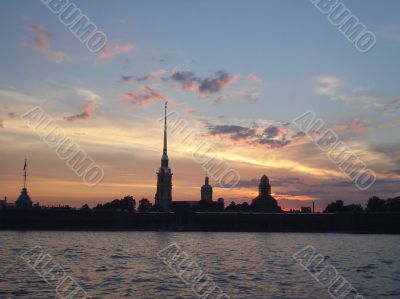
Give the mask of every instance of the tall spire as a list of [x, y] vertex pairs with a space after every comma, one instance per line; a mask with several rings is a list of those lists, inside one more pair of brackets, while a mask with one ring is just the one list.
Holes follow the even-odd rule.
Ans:
[[25, 157], [25, 162], [23, 170], [24, 172], [23, 176], [24, 178], [24, 189], [26, 188], [27, 174], [26, 167], [27, 169], [27, 160]]
[[167, 107], [168, 101], [166, 101], [165, 104], [165, 115], [164, 132], [164, 142], [163, 151], [163, 155], [167, 155]]
[[164, 139], [163, 154], [161, 160], [161, 166], [157, 174], [157, 189], [155, 197], [155, 202], [156, 206], [157, 206], [163, 210], [168, 211], [170, 210], [172, 202], [172, 175], [171, 170], [169, 167], [169, 161], [167, 151], [167, 100], [165, 103], [164, 128]]

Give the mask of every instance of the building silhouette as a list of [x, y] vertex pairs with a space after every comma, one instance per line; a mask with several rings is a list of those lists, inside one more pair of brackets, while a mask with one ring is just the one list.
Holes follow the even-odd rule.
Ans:
[[259, 187], [259, 194], [252, 202], [252, 208], [257, 211], [268, 212], [282, 212], [282, 209], [278, 205], [276, 200], [271, 194], [271, 186], [268, 177], [265, 175], [263, 175], [260, 180]]
[[212, 198], [213, 190], [212, 186], [209, 183], [209, 179], [206, 175], [205, 179], [205, 183], [201, 188], [201, 201], [212, 202]]
[[169, 167], [169, 162], [167, 148], [167, 102], [165, 102], [164, 128], [164, 141], [163, 152], [161, 160], [161, 165], [157, 174], [157, 190], [155, 196], [155, 204], [157, 208], [161, 208], [163, 210], [168, 211], [171, 209], [172, 201], [172, 173]]
[[32, 201], [29, 195], [26, 187], [27, 179], [27, 161], [25, 158], [25, 162], [23, 170], [24, 174], [23, 173], [24, 180], [24, 184], [20, 195], [16, 201], [15, 204], [16, 207], [23, 208], [31, 208], [32, 206]]

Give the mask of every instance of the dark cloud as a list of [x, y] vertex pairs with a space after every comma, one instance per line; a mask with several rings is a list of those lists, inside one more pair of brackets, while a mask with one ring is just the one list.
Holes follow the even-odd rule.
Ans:
[[199, 93], [205, 95], [217, 93], [225, 89], [226, 89], [238, 79], [237, 75], [230, 74], [225, 71], [217, 71], [214, 75], [214, 77], [201, 78], [195, 75], [195, 73], [191, 71], [174, 71], [171, 76], [164, 79], [167, 80], [171, 80], [179, 84], [183, 91], [195, 91]]
[[[280, 178], [270, 179], [270, 182], [272, 187], [283, 186], [287, 186], [303, 184], [303, 183], [300, 178], [296, 177], [289, 177], [287, 178]], [[235, 188], [257, 188], [260, 182], [260, 178], [252, 178], [254, 179], [246, 180], [242, 180], [237, 184]]]
[[228, 74], [228, 73], [224, 71], [220, 71], [215, 73], [215, 78], [205, 78], [201, 80], [200, 80], [198, 89], [200, 93], [205, 94], [209, 94], [216, 93], [228, 87], [237, 80], [238, 77], [236, 75]]
[[296, 185], [300, 184], [304, 184], [300, 178], [296, 177], [290, 177], [286, 178], [281, 178], [271, 179], [271, 185], [278, 186]]
[[301, 138], [306, 136], [306, 135], [305, 133], [300, 131], [301, 132], [298, 132], [291, 137], [293, 139]]
[[279, 132], [279, 128], [276, 126], [269, 126], [268, 128], [264, 129], [263, 135], [264, 135], [268, 138], [272, 138], [278, 136]]
[[182, 90], [186, 91], [190, 91], [196, 89], [198, 82], [200, 79], [196, 77], [194, 73], [190, 71], [176, 71], [168, 78], [175, 82], [180, 84]]
[[122, 75], [121, 78], [120, 82], [128, 82], [133, 81], [139, 83], [146, 82], [146, 81], [160, 78], [166, 72], [162, 69], [155, 71], [153, 71], [144, 76], [139, 77], [135, 76], [127, 75]]
[[291, 140], [289, 140], [284, 137], [283, 139], [275, 139], [263, 138], [259, 139], [258, 143], [264, 145], [268, 145], [268, 147], [273, 148], [280, 148], [290, 144]]
[[260, 183], [260, 179], [252, 179], [250, 180], [243, 180], [239, 181], [235, 188], [241, 189], [242, 188], [254, 188], [258, 187], [259, 183]]
[[389, 174], [396, 174], [400, 175], [400, 168], [398, 169], [391, 169], [386, 172]]
[[287, 134], [288, 130], [285, 128], [271, 125], [263, 130], [263, 134], [260, 137], [256, 142], [262, 145], [266, 145], [271, 148], [279, 148], [283, 147], [287, 145], [291, 142], [291, 139], [288, 139]]
[[271, 125], [266, 128], [262, 129], [259, 125], [255, 124], [251, 127], [247, 127], [236, 125], [207, 125], [207, 128], [210, 135], [223, 135], [233, 140], [243, 140], [252, 145], [263, 145], [271, 149], [280, 148], [284, 147], [288, 145], [295, 139], [305, 136], [304, 133], [295, 132], [291, 132], [288, 128]]
[[216, 126], [210, 126], [208, 127], [210, 135], [229, 135], [230, 138], [234, 140], [247, 139], [251, 138], [255, 136], [256, 136], [256, 130], [252, 128], [249, 128], [236, 125], [218, 125]]
[[123, 74], [121, 77], [121, 80], [119, 81], [123, 82], [127, 82], [131, 81], [134, 77], [129, 75], [124, 76]]

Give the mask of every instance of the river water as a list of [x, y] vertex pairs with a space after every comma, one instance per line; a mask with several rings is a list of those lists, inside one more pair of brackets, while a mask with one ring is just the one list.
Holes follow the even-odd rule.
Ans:
[[[293, 258], [293, 254], [307, 246], [313, 246], [316, 254], [321, 254], [325, 265], [334, 268], [345, 281], [366, 298], [400, 298], [400, 236], [392, 235], [316, 234], [284, 233], [225, 233], [123, 232], [22, 232], [0, 231], [0, 298], [61, 298], [62, 292], [57, 293], [57, 282], [47, 282], [43, 279], [46, 268], [43, 262], [35, 266], [36, 258], [47, 254], [52, 263], [62, 267], [64, 273], [93, 298], [199, 298], [197, 294], [203, 294], [178, 271], [174, 264], [168, 267], [169, 260], [162, 260], [157, 253], [165, 248], [176, 249], [187, 257], [186, 262], [190, 262], [208, 276], [208, 288], [211, 284], [215, 290], [208, 298], [238, 298], [330, 298], [328, 287], [322, 285], [304, 268]], [[83, 298], [77, 295], [72, 298]]]

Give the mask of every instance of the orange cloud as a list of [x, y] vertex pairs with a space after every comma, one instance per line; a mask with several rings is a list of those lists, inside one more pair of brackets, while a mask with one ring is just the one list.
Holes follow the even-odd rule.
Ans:
[[46, 52], [50, 49], [50, 40], [54, 38], [54, 35], [43, 27], [40, 25], [34, 24], [27, 27], [27, 29], [33, 33], [34, 33], [34, 36], [32, 40], [27, 43], [27, 45], [33, 48], [41, 51]]
[[96, 101], [89, 101], [89, 102], [82, 106], [81, 109], [81, 113], [78, 114], [73, 116], [65, 117], [63, 118], [67, 121], [71, 123], [73, 123], [80, 120], [85, 120], [92, 119], [93, 117], [93, 111], [96, 107], [97, 105]]

